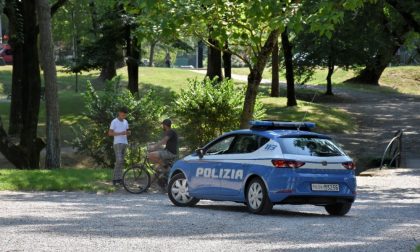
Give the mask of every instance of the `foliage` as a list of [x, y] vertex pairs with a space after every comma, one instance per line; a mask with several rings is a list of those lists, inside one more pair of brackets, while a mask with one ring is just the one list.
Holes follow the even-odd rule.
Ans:
[[106, 68], [109, 63], [110, 62], [114, 63], [122, 60], [122, 52], [121, 48], [125, 41], [124, 37], [126, 30], [125, 26], [128, 21], [123, 14], [123, 9], [117, 6], [109, 7], [109, 10], [101, 16], [99, 16], [97, 22], [98, 30], [95, 31], [96, 35], [93, 40], [87, 41], [81, 46], [81, 57], [77, 60], [76, 64], [72, 69], [73, 72], [78, 72], [82, 70], [99, 69]]
[[[202, 81], [195, 80], [190, 80], [188, 88], [181, 90], [181, 94], [175, 102], [174, 111], [179, 123], [183, 135], [191, 150], [192, 149], [202, 146], [212, 139], [228, 131], [239, 128], [240, 122], [240, 116], [242, 112], [242, 106], [244, 99], [243, 90], [238, 90], [232, 80], [224, 80], [220, 82], [206, 78]], [[254, 114], [254, 119], [261, 119], [264, 115], [264, 110], [261, 103], [257, 102]]]
[[2, 169], [0, 172], [0, 190], [25, 191], [94, 191], [92, 192], [103, 191], [110, 192], [115, 190], [116, 188], [106, 183], [105, 182], [110, 180], [112, 176], [112, 172], [108, 169], [66, 169], [44, 170], [20, 170]]
[[[129, 112], [127, 118], [132, 133], [129, 137], [129, 141], [138, 146], [144, 145], [149, 141], [156, 139], [160, 126], [159, 122], [164, 109], [162, 105], [155, 99], [155, 95], [151, 90], [140, 97], [133, 96], [127, 89], [122, 89], [119, 85], [119, 76], [111, 81], [108, 81], [104, 93], [98, 93], [88, 81], [86, 92], [84, 94], [86, 108], [85, 115], [88, 120], [87, 124], [80, 126], [76, 131], [76, 137], [72, 142], [73, 146], [80, 152], [84, 153], [92, 157], [99, 166], [106, 167], [113, 167], [114, 160], [113, 143], [113, 138], [107, 135], [110, 123], [114, 119], [119, 108], [124, 106], [128, 108]], [[141, 157], [137, 156], [133, 157], [138, 161]]]

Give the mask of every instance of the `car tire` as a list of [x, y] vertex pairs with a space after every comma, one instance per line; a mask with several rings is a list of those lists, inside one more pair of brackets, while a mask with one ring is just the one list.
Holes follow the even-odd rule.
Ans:
[[333, 216], [343, 216], [347, 214], [351, 208], [352, 204], [353, 203], [338, 203], [334, 204], [326, 205], [325, 208], [328, 213]]
[[247, 206], [249, 211], [256, 214], [265, 214], [270, 213], [273, 207], [273, 205], [268, 196], [267, 190], [263, 181], [259, 178], [255, 178], [250, 181], [250, 182], [247, 187], [246, 192], [246, 202], [245, 202]]
[[189, 196], [188, 189], [188, 182], [183, 173], [178, 173], [171, 178], [169, 183], [168, 186], [168, 194], [169, 198], [174, 205], [182, 207], [192, 206], [196, 205], [199, 201], [199, 199]]

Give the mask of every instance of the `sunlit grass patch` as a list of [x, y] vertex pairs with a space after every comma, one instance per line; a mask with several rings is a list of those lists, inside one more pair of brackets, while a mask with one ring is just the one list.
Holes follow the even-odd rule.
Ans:
[[112, 177], [112, 170], [108, 169], [68, 169], [46, 170], [26, 170], [0, 169], [0, 190], [23, 191], [87, 191], [96, 192], [100, 191], [109, 192], [115, 191], [115, 188], [108, 183]]
[[345, 133], [354, 131], [357, 129], [357, 125], [350, 114], [346, 111], [328, 106], [302, 101], [298, 101], [298, 106], [290, 107], [286, 107], [287, 99], [282, 97], [278, 98], [268, 97], [259, 98], [263, 103], [267, 111], [267, 115], [266, 119], [282, 121], [308, 121], [315, 122], [317, 125], [316, 131], [324, 132]]

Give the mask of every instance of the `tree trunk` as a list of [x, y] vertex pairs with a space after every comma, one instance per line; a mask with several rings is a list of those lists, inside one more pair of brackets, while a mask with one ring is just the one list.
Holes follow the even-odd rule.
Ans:
[[293, 60], [292, 47], [289, 40], [288, 35], [287, 26], [284, 31], [281, 34], [281, 36], [283, 52], [285, 60], [286, 75], [287, 89], [287, 106], [296, 106], [297, 104], [295, 93], [294, 77], [293, 66]]
[[[220, 82], [223, 78], [222, 70], [221, 51], [209, 45], [208, 50], [208, 59], [207, 72], [206, 76], [210, 78], [210, 79], [214, 79], [216, 76]], [[219, 46], [217, 41], [210, 38], [209, 39], [209, 43], [215, 46]]]
[[198, 57], [197, 55], [198, 61], [198, 65], [197, 63], [198, 68], [203, 68], [203, 62], [204, 54], [203, 56], [204, 50], [204, 45], [203, 41], [200, 40], [198, 43]]
[[387, 52], [383, 52], [379, 54], [368, 64], [366, 66], [357, 76], [345, 81], [347, 83], [358, 83], [372, 85], [379, 85], [379, 80], [383, 72], [388, 65], [391, 61], [393, 57], [400, 47], [399, 45], [391, 48]]
[[115, 62], [113, 61], [108, 61], [105, 66], [101, 69], [100, 75], [98, 78], [99, 80], [103, 82], [107, 80], [112, 80], [116, 75], [116, 69]]
[[23, 40], [13, 34], [23, 34], [23, 28], [22, 24], [18, 22], [19, 17], [23, 16], [23, 3], [12, 0], [7, 0], [5, 6], [4, 11], [9, 21], [9, 31], [10, 35], [9, 43], [11, 46], [13, 53], [13, 69], [12, 76], [11, 99], [11, 103], [9, 117], [9, 127], [8, 132], [12, 135], [16, 135], [20, 134], [23, 126], [22, 111], [23, 111], [22, 106], [23, 106], [22, 99], [23, 72], [23, 61], [24, 63], [23, 54]]
[[54, 46], [52, 36], [50, 6], [48, 0], [36, 0], [38, 19], [39, 24], [41, 60], [44, 73], [45, 92], [46, 110], [46, 130], [47, 142], [46, 149], [45, 168], [48, 169], [61, 167], [60, 138], [60, 124], [59, 107], [57, 89], [57, 75], [54, 54]]
[[4, 128], [1, 118], [0, 119], [0, 152], [4, 155], [7, 160], [13, 164], [16, 168], [21, 169], [28, 168], [29, 166], [29, 161], [27, 155], [27, 153], [21, 148], [13, 142], [11, 141]]
[[89, 10], [91, 15], [92, 27], [93, 28], [92, 33], [93, 33], [95, 38], [97, 38], [97, 32], [99, 29], [98, 24], [99, 24], [98, 20], [98, 16], [96, 10], [95, 0], [89, 0]]
[[272, 56], [272, 74], [271, 93], [271, 97], [279, 97], [279, 91], [280, 87], [279, 82], [279, 45], [277, 40], [273, 49]]
[[[224, 72], [225, 78], [227, 78], [231, 79], [231, 72], [232, 64], [231, 57], [232, 57], [231, 53], [225, 51], [224, 53], [223, 51], [223, 60]], [[228, 50], [228, 42], [226, 42], [225, 45], [225, 49]]]
[[[10, 140], [4, 128], [0, 117], [0, 151], [16, 168], [23, 169], [39, 169], [40, 151], [45, 147], [45, 143], [37, 135], [38, 118], [40, 103], [41, 84], [39, 64], [38, 47], [38, 31], [35, 1], [31, 0], [20, 1], [14, 0], [7, 0], [5, 9], [11, 26], [10, 35], [13, 45], [16, 49], [14, 53], [15, 58], [13, 67], [12, 88], [12, 99], [13, 105], [10, 108], [13, 121], [22, 129], [17, 130], [20, 140], [18, 145]], [[55, 3], [51, 8], [51, 16], [67, 1], [61, 0]]]
[[154, 57], [155, 49], [157, 42], [153, 41], [152, 40], [150, 47], [149, 62], [148, 66], [151, 67], [155, 66], [154, 65]]
[[257, 56], [256, 64], [252, 67], [249, 75], [248, 76], [248, 82], [245, 97], [243, 110], [241, 115], [240, 128], [248, 128], [248, 123], [253, 117], [254, 109], [259, 87], [262, 77], [263, 72], [268, 60], [271, 53], [278, 38], [279, 34], [279, 30], [273, 30], [269, 35], [264, 45], [261, 49]]
[[357, 76], [352, 78], [345, 81], [347, 83], [358, 83], [372, 85], [379, 85], [379, 80], [383, 72], [388, 65], [392, 58], [401, 46], [398, 45], [391, 48], [387, 52], [383, 52], [379, 54], [368, 64], [366, 66]]
[[24, 60], [23, 65], [24, 73], [22, 89], [23, 113], [22, 111], [23, 122], [23, 126], [20, 138], [20, 146], [24, 149], [28, 156], [30, 168], [35, 169], [39, 168], [40, 151], [46, 146], [41, 139], [37, 138], [38, 117], [40, 105], [41, 79], [40, 75], [38, 49], [38, 31], [35, 6], [34, 0], [27, 0], [23, 1], [24, 13], [23, 23], [24, 31], [24, 43], [23, 50]]
[[127, 28], [126, 33], [127, 55], [127, 60], [126, 60], [128, 75], [128, 88], [132, 94], [135, 94], [139, 92], [138, 83], [138, 73], [139, 51], [137, 47], [137, 38], [135, 37], [131, 38], [131, 27], [127, 25], [126, 30]]
[[325, 94], [328, 95], [333, 95], [332, 88], [332, 82], [331, 78], [334, 72], [334, 64], [331, 58], [331, 56], [328, 61], [328, 72], [326, 80], [327, 80], [327, 89]]

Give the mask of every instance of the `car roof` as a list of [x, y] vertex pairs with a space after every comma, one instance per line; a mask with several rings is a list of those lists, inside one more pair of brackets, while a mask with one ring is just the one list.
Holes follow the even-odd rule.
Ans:
[[331, 138], [325, 135], [309, 131], [295, 130], [256, 130], [245, 129], [241, 130], [236, 130], [225, 134], [225, 135], [238, 134], [254, 134], [258, 135], [272, 139], [279, 138], [301, 137], [305, 137], [322, 138], [331, 139]]

